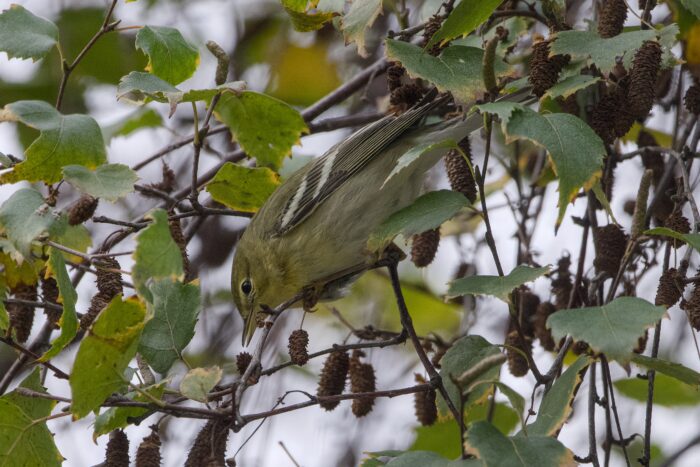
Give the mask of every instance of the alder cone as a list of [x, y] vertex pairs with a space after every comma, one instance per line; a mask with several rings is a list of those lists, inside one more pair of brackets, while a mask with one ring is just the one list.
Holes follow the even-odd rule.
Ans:
[[229, 429], [225, 422], [218, 420], [209, 420], [198, 434], [188, 454], [185, 467], [225, 467], [225, 458], [226, 442], [228, 437]]
[[386, 74], [387, 86], [390, 93], [394, 90], [401, 86], [401, 80], [405, 72], [405, 68], [395, 61], [387, 70]]
[[110, 433], [109, 439], [106, 450], [104, 467], [129, 467], [130, 462], [129, 453], [129, 441], [125, 433], [121, 430], [115, 430]]
[[[472, 203], [476, 202], [477, 194], [477, 189], [476, 182], [467, 161], [459, 151], [452, 149], [443, 158], [448, 179], [452, 190], [462, 194]], [[472, 155], [469, 137], [465, 137], [459, 142], [459, 146], [466, 156], [471, 164], [472, 161]]]
[[636, 207], [636, 200], [632, 199], [629, 199], [624, 202], [623, 209], [625, 213], [631, 216], [633, 215]]
[[632, 351], [637, 354], [642, 354], [646, 349], [646, 348], [648, 341], [649, 335], [649, 331], [650, 330], [646, 329], [643, 335], [639, 337], [636, 347]]
[[412, 239], [411, 260], [415, 265], [417, 267], [427, 267], [434, 259], [439, 246], [440, 238], [439, 228], [414, 235]]
[[633, 60], [633, 64], [630, 74], [630, 79], [628, 95], [628, 106], [629, 112], [637, 118], [641, 120], [645, 119], [648, 115], [652, 108], [655, 96], [655, 86], [661, 63], [662, 50], [660, 44], [656, 41], [645, 41], [635, 55]]
[[597, 271], [607, 273], [612, 277], [616, 276], [626, 249], [627, 237], [620, 227], [614, 224], [609, 224], [605, 226], [595, 228], [594, 233], [594, 243], [596, 247], [596, 256], [594, 260], [594, 265]]
[[[33, 306], [14, 303], [10, 303], [5, 307], [9, 317], [10, 325], [14, 331], [17, 342], [22, 343], [26, 342], [31, 333], [33, 323], [35, 314], [35, 310]], [[21, 284], [13, 289], [13, 294], [16, 299], [31, 301], [37, 301], [37, 288], [36, 284], [30, 285]]]
[[618, 35], [622, 32], [627, 16], [627, 6], [624, 0], [604, 0], [602, 8], [599, 15], [598, 32], [599, 35], [604, 38], [610, 38]]
[[670, 268], [661, 274], [655, 299], [655, 305], [659, 306], [662, 305], [668, 307], [675, 305], [682, 296], [684, 286], [682, 282], [684, 275], [675, 268]]
[[288, 350], [291, 361], [293, 364], [301, 366], [305, 365], [309, 361], [309, 356], [307, 348], [309, 340], [308, 334], [305, 330], [299, 329], [293, 331], [290, 335], [288, 341]]
[[690, 297], [685, 305], [685, 309], [688, 315], [688, 318], [691, 325], [695, 330], [700, 331], [700, 286], [695, 285], [692, 292]]
[[390, 96], [390, 102], [392, 110], [396, 113], [401, 113], [412, 107], [422, 99], [423, 95], [423, 91], [421, 87], [414, 83], [407, 84], [404, 84], [394, 89]]
[[557, 82], [560, 71], [570, 60], [570, 56], [556, 55], [550, 58], [550, 41], [544, 40], [534, 44], [532, 54], [530, 58], [530, 74], [528, 79], [533, 88], [533, 93], [540, 97]]
[[82, 195], [76, 202], [71, 205], [68, 212], [68, 223], [73, 226], [81, 224], [90, 219], [94, 213], [98, 205], [98, 199], [88, 195]]
[[686, 109], [691, 113], [695, 115], [700, 115], [700, 87], [697, 82], [689, 87], [684, 97], [684, 101]]
[[[432, 38], [435, 33], [440, 29], [442, 22], [442, 16], [435, 14], [437, 15], [433, 15], [427, 23], [423, 31], [423, 40], [422, 42], [424, 48]], [[433, 56], [438, 56], [444, 47], [438, 42], [432, 46], [428, 51], [429, 54]]]
[[574, 355], [579, 356], [588, 353], [590, 349], [590, 347], [588, 343], [584, 341], [575, 341], [572, 346], [571, 350]]
[[169, 166], [169, 165], [163, 162], [162, 169], [162, 177], [160, 182], [147, 185], [151, 188], [167, 193], [171, 193], [175, 189], [176, 185], [176, 176], [173, 170]]
[[509, 370], [512, 375], [518, 377], [525, 376], [529, 370], [529, 365], [526, 357], [517, 350], [518, 349], [526, 353], [531, 352], [532, 348], [532, 340], [525, 336], [524, 345], [522, 344], [517, 331], [511, 331], [508, 335], [505, 344], [510, 347], [506, 347], [506, 353]]
[[[349, 375], [351, 390], [352, 393], [361, 393], [374, 392], [376, 389], [376, 380], [374, 368], [370, 363], [364, 363], [360, 361], [360, 358], [365, 356], [364, 352], [355, 349], [349, 363]], [[359, 399], [353, 399], [351, 408], [354, 415], [359, 418], [365, 416], [372, 410], [375, 399], [371, 397]]]
[[185, 282], [189, 282], [193, 279], [190, 262], [187, 251], [187, 242], [183, 233], [180, 219], [169, 220], [169, 229], [172, 237], [180, 250], [183, 263], [183, 269], [185, 280]]
[[244, 351], [237, 354], [236, 359], [236, 365], [238, 370], [241, 375], [243, 375], [252, 361], [252, 355], [249, 353]]
[[540, 303], [540, 298], [535, 294], [530, 291], [531, 290], [524, 285], [519, 294], [519, 300], [521, 327], [524, 334], [528, 337], [533, 338], [534, 334], [535, 318], [538, 306]]
[[152, 431], [152, 433], [143, 439], [137, 450], [135, 466], [138, 467], [160, 467], [161, 463], [161, 456], [160, 452], [161, 442], [159, 435], [157, 431]]
[[[332, 396], [342, 394], [345, 387], [349, 366], [349, 357], [347, 352], [336, 350], [331, 353], [326, 360], [323, 367], [320, 378], [317, 391], [317, 396]], [[335, 409], [339, 405], [339, 401], [325, 401], [318, 403], [321, 407], [328, 411]]]
[[537, 308], [535, 317], [534, 330], [535, 337], [539, 340], [542, 347], [548, 351], [554, 351], [556, 344], [552, 335], [551, 330], [546, 327], [546, 321], [550, 315], [557, 311], [556, 307], [551, 302], [541, 302]]
[[[687, 217], [684, 216], [680, 210], [676, 210], [663, 222], [664, 226], [677, 232], [684, 234], [690, 233], [691, 229], [690, 223]], [[681, 246], [686, 243], [681, 240], [676, 239], [672, 239], [673, 245], [677, 247]]]
[[621, 116], [621, 111], [624, 105], [624, 101], [621, 97], [620, 93], [614, 90], [611, 90], [602, 96], [589, 115], [589, 124], [596, 134], [607, 144], [612, 144], [616, 136], [616, 129], [621, 129], [622, 123], [617, 123]]

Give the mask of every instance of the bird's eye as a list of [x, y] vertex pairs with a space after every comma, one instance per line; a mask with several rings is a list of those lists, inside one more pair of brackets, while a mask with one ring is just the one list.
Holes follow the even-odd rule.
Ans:
[[252, 290], [252, 286], [251, 282], [247, 279], [241, 283], [240, 287], [242, 292], [246, 295], [250, 294]]

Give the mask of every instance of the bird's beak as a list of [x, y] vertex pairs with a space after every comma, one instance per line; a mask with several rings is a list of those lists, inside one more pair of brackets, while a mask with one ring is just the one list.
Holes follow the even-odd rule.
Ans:
[[256, 324], [255, 313], [251, 312], [244, 320], [244, 324], [242, 336], [242, 346], [248, 346], [254, 334], [256, 328]]

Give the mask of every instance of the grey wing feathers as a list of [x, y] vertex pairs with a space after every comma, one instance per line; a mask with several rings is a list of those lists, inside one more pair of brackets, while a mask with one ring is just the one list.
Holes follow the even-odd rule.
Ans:
[[388, 116], [363, 128], [329, 151], [322, 157], [312, 162], [312, 166], [301, 180], [297, 189], [286, 203], [275, 229], [275, 236], [283, 235], [297, 226], [305, 219], [326, 199], [351, 176], [358, 172], [383, 150], [445, 99], [438, 99], [434, 101], [419, 105], [396, 117]]

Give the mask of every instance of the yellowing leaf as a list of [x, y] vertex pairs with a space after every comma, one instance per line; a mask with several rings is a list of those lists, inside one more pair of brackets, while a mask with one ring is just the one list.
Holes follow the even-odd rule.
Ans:
[[39, 181], [54, 183], [62, 179], [62, 167], [72, 163], [90, 168], [94, 168], [107, 161], [106, 151], [100, 127], [92, 117], [80, 114], [66, 115], [61, 114], [51, 105], [42, 101], [18, 101], [7, 105], [0, 113], [0, 121], [17, 121], [40, 131], [40, 136], [25, 150], [25, 160], [16, 165], [12, 171], [0, 176], [0, 183], [13, 183], [24, 180], [32, 182]]
[[180, 384], [180, 391], [182, 395], [190, 399], [202, 402], [207, 402], [207, 395], [221, 379], [223, 372], [217, 365], [210, 368], [195, 368], [189, 371], [183, 378]]
[[75, 419], [82, 418], [100, 406], [106, 398], [123, 385], [124, 372], [135, 353], [144, 324], [145, 310], [142, 304], [135, 298], [123, 301], [119, 294], [100, 313], [80, 345], [70, 377], [70, 383], [72, 395], [71, 411]]
[[344, 34], [346, 44], [355, 42], [357, 45], [358, 54], [363, 57], [368, 56], [365, 45], [365, 31], [370, 28], [376, 19], [382, 11], [382, 0], [354, 0], [351, 4], [350, 10], [343, 17], [341, 24], [341, 28]]
[[219, 170], [213, 179], [207, 184], [206, 189], [211, 195], [213, 199], [235, 210], [246, 212], [256, 212], [277, 187], [280, 183], [278, 174], [266, 167], [251, 168], [232, 163], [226, 163]]

